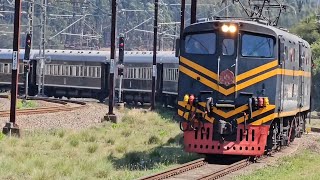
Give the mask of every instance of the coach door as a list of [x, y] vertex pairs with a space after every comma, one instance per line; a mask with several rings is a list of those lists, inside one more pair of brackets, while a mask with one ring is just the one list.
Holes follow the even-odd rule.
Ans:
[[[303, 107], [304, 105], [304, 77], [302, 73], [299, 77], [299, 107]], [[299, 46], [299, 71], [304, 72], [304, 68], [303, 63], [305, 59], [305, 52], [303, 48], [303, 45], [300, 41]]]
[[229, 89], [235, 90], [236, 82], [235, 76], [237, 75], [237, 56], [238, 52], [237, 48], [238, 44], [238, 36], [234, 34], [230, 33], [222, 33], [219, 40], [219, 44], [218, 48], [219, 52], [218, 67], [218, 80], [219, 84], [218, 88], [220, 93], [216, 93], [218, 94], [218, 103], [217, 105], [221, 104], [223, 106], [230, 106], [234, 105], [235, 95], [234, 93], [230, 93]]
[[285, 46], [284, 42], [285, 42], [284, 38], [281, 36], [279, 36], [279, 64], [281, 68], [281, 73], [280, 82], [280, 86], [278, 83], [279, 90], [280, 92], [278, 93], [280, 97], [278, 98], [279, 102], [279, 110], [282, 111], [283, 111], [284, 99], [285, 98], [284, 95], [285, 94], [284, 89], [285, 91], [284, 84], [284, 75], [285, 65], [288, 55], [288, 50], [287, 46]]

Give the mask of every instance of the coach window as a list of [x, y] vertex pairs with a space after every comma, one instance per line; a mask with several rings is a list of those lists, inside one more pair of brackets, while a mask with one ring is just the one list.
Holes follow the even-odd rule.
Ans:
[[19, 64], [19, 74], [23, 74], [24, 70], [23, 72], [24, 68], [23, 64]]
[[54, 65], [54, 75], [59, 75], [58, 72], [58, 65]]
[[4, 64], [0, 63], [0, 73], [4, 73]]
[[101, 68], [99, 66], [97, 69], [97, 77], [100, 78], [101, 78]]
[[76, 76], [76, 67], [75, 66], [71, 66], [70, 68], [70, 72], [71, 76]]
[[264, 36], [255, 35], [249, 34], [243, 34], [242, 37], [242, 44], [241, 55], [244, 57], [253, 57], [266, 58], [270, 58], [274, 56], [274, 42], [273, 38], [268, 37]]
[[61, 65], [58, 66], [59, 72], [58, 70], [58, 75], [63, 75], [62, 72], [63, 66]]
[[63, 65], [61, 66], [62, 70], [62, 75], [65, 76], [67, 75], [66, 69], [66, 65]]
[[230, 56], [228, 55], [233, 55], [235, 50], [235, 43], [234, 39], [224, 39], [222, 45], [222, 46], [223, 55]]
[[185, 39], [185, 49], [186, 53], [193, 54], [215, 54], [216, 50], [216, 34], [214, 33], [203, 33], [201, 34], [195, 34], [187, 35]]

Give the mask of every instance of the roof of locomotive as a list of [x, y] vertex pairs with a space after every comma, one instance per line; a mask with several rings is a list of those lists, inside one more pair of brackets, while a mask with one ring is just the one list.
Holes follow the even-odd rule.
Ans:
[[[204, 25], [208, 24], [219, 23], [238, 23], [242, 25], [242, 27], [246, 25], [248, 26], [243, 29], [246, 31], [250, 31], [256, 33], [264, 34], [265, 33], [272, 35], [276, 37], [281, 35], [282, 36], [286, 39], [290, 39], [291, 41], [298, 42], [296, 43], [301, 42], [308, 47], [310, 47], [309, 43], [300, 37], [285, 30], [277, 27], [264, 24], [260, 22], [254, 21], [234, 19], [229, 19], [225, 20], [216, 20], [200, 22], [191, 25], [187, 27], [186, 26], [185, 32], [199, 30], [195, 27], [199, 26], [205, 27]], [[212, 26], [208, 26], [211, 28], [212, 30]]]
[[[51, 60], [58, 61], [76, 61], [97, 62], [108, 62], [110, 58], [110, 51], [101, 51], [79, 50], [45, 50], [46, 57], [50, 57]], [[153, 51], [125, 51], [124, 62], [131, 63], [152, 63], [153, 57]], [[162, 63], [178, 63], [178, 58], [176, 58], [174, 52], [170, 51], [158, 51], [157, 54], [157, 62]], [[12, 49], [0, 49], [0, 59], [12, 59]], [[30, 53], [30, 59], [36, 59], [41, 56], [39, 56], [39, 50], [32, 50]], [[20, 60], [22, 60], [24, 56], [24, 50], [20, 50]], [[115, 53], [118, 54], [118, 52]]]

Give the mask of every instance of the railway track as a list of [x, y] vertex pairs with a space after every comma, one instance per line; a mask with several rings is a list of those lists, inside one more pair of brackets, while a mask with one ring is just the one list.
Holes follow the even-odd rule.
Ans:
[[152, 175], [140, 178], [139, 180], [159, 180], [168, 178], [187, 171], [198, 168], [207, 164], [207, 163], [204, 158], [202, 158], [188, 163], [186, 163], [178, 167], [173, 168], [166, 171], [162, 172]]
[[[86, 104], [85, 102], [70, 100], [60, 100], [48, 98], [28, 98], [28, 100], [41, 100], [53, 103], [61, 104], [59, 105], [48, 107], [44, 107], [25, 109], [18, 109], [17, 111], [17, 115], [25, 115], [38, 114], [53, 113], [67, 111], [72, 111], [81, 108], [83, 108]], [[10, 115], [10, 110], [5, 110], [7, 111], [0, 111], [0, 117], [9, 117]]]
[[227, 166], [212, 172], [197, 179], [200, 180], [214, 180], [222, 177], [226, 175], [241, 169], [245, 167], [246, 167], [252, 163], [253, 162], [247, 159], [245, 159]]
[[[236, 162], [229, 165], [219, 164], [210, 164], [203, 158], [182, 165], [156, 174], [140, 178], [140, 179], [137, 180], [158, 180], [167, 179], [178, 180], [183, 179], [185, 180], [190, 179], [195, 180], [193, 179], [200, 180], [212, 180], [217, 179], [238, 170], [243, 168], [251, 164], [253, 162], [248, 159], [245, 159], [237, 161]], [[188, 173], [186, 174], [183, 173]]]
[[[27, 109], [17, 110], [17, 115], [24, 115], [37, 114], [52, 113], [66, 111], [70, 111], [75, 110], [83, 107], [81, 106], [70, 107], [64, 106], [53, 106], [51, 107], [45, 107], [41, 108]], [[7, 111], [0, 111], [0, 117], [8, 117], [10, 116], [10, 112], [9, 110]]]

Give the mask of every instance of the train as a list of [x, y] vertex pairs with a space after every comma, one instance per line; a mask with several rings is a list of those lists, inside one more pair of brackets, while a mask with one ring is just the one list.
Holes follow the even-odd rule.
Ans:
[[[110, 56], [110, 51], [67, 50], [52, 50], [46, 50], [45, 54], [46, 58], [44, 67], [44, 75], [43, 80], [39, 78], [40, 72], [39, 58], [40, 60], [39, 50], [31, 50], [30, 55], [30, 66], [28, 79], [29, 91], [30, 95], [38, 95], [39, 81], [44, 81], [44, 95], [51, 97], [62, 98], [62, 97], [73, 98], [94, 98], [103, 101], [108, 96]], [[150, 103], [151, 99], [152, 79], [152, 68], [153, 52], [147, 51], [126, 51], [124, 59], [124, 71], [121, 90], [122, 94], [122, 101], [129, 103]], [[157, 86], [156, 93], [163, 103], [173, 105], [177, 98], [178, 78], [178, 58], [174, 56], [175, 52], [167, 51], [159, 51], [157, 54]], [[9, 91], [11, 86], [11, 75], [12, 49], [0, 49], [0, 91]], [[24, 50], [20, 50], [19, 73], [19, 93], [24, 94], [23, 83], [25, 79], [25, 72], [23, 59], [24, 55]], [[116, 99], [118, 96], [120, 79], [116, 70], [115, 81]]]
[[306, 41], [284, 29], [269, 25], [258, 20], [232, 19], [214, 19], [209, 21], [194, 23], [184, 29], [180, 45], [178, 89], [178, 106], [177, 113], [180, 119], [180, 128], [183, 132], [185, 150], [189, 152], [209, 155], [240, 155], [257, 157], [289, 144], [304, 133], [307, 115], [310, 111], [311, 77], [311, 47]]

